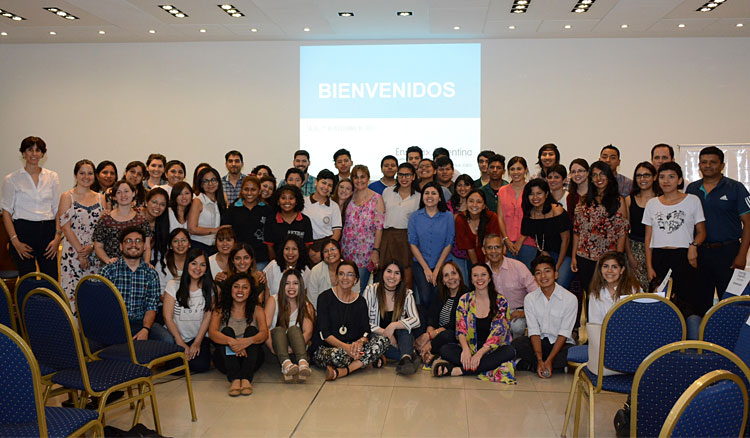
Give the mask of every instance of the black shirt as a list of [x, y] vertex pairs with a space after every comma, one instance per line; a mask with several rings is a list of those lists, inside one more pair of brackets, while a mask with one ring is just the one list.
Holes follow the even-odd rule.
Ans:
[[[320, 339], [324, 345], [327, 345], [325, 339], [332, 335], [339, 340], [346, 343], [351, 343], [359, 339], [366, 333], [370, 334], [370, 328], [367, 304], [362, 295], [358, 295], [356, 299], [350, 303], [344, 303], [336, 296], [331, 288], [321, 293], [318, 299], [318, 306], [317, 325]], [[345, 327], [345, 334], [341, 333], [341, 327]]]
[[[521, 234], [536, 239], [537, 246], [539, 251], [543, 251], [559, 253], [562, 241], [560, 233], [571, 230], [571, 223], [568, 214], [564, 213], [550, 218], [536, 219], [532, 219], [525, 215], [522, 220], [521, 229]], [[568, 251], [567, 255], [571, 254]]]
[[629, 210], [630, 222], [630, 229], [629, 236], [632, 241], [645, 242], [645, 226], [642, 222], [645, 208], [639, 207], [634, 196], [629, 194], [631, 201]]
[[380, 328], [384, 329], [388, 327], [388, 326], [392, 321], [393, 315], [393, 311], [387, 311], [384, 316], [380, 318]]
[[491, 319], [489, 315], [484, 318], [476, 318], [476, 325], [477, 347], [478, 349], [483, 347], [490, 333]]
[[273, 218], [272, 209], [267, 205], [257, 205], [250, 210], [243, 206], [233, 205], [222, 218], [222, 225], [231, 225], [236, 236], [236, 241], [249, 244], [253, 249], [255, 254], [256, 262], [266, 262], [269, 260], [267, 247], [264, 242], [264, 228], [267, 222]]
[[283, 244], [288, 235], [295, 235], [301, 239], [307, 246], [313, 243], [313, 236], [312, 225], [309, 217], [300, 212], [294, 220], [290, 223], [286, 223], [278, 212], [267, 220], [264, 229], [264, 240], [266, 245], [273, 245], [275, 250], [276, 254], [280, 254], [283, 249]]

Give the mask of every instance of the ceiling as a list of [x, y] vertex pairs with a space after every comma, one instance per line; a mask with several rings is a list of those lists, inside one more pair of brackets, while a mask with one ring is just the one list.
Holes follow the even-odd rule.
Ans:
[[[333, 40], [526, 38], [695, 37], [750, 37], [750, 0], [726, 0], [709, 12], [696, 12], [707, 0], [595, 0], [586, 13], [571, 12], [578, 0], [529, 0], [527, 13], [511, 13], [512, 0], [228, 0], [245, 16], [233, 18], [219, 7], [223, 2], [216, 0], [0, 0], [0, 9], [26, 18], [19, 22], [0, 15], [0, 43], [66, 43], [133, 42]], [[179, 19], [159, 7], [165, 4], [173, 5], [189, 16]], [[54, 7], [80, 18], [75, 20], [65, 19], [43, 8]], [[412, 16], [397, 16], [398, 11], [412, 11]], [[353, 17], [340, 17], [338, 12], [354, 12]]]

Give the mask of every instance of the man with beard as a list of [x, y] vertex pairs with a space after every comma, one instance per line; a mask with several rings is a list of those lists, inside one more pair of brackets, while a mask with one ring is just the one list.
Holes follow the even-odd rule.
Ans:
[[226, 175], [222, 177], [223, 190], [227, 198], [228, 205], [232, 205], [239, 197], [242, 181], [246, 175], [242, 174], [241, 171], [243, 167], [243, 156], [239, 151], [233, 150], [225, 153], [225, 165], [228, 171]]
[[298, 169], [304, 173], [304, 176], [301, 188], [303, 196], [311, 196], [315, 191], [315, 185], [316, 181], [314, 177], [308, 174], [308, 170], [310, 163], [310, 154], [305, 150], [297, 150], [294, 154], [293, 167]]

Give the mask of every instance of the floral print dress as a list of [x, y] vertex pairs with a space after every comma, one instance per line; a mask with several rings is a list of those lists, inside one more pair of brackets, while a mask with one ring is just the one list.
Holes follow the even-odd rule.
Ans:
[[374, 247], [376, 231], [383, 228], [384, 220], [384, 214], [377, 211], [377, 204], [381, 196], [375, 193], [367, 202], [359, 206], [352, 200], [347, 206], [345, 214], [345, 222], [342, 233], [341, 245], [344, 259], [354, 261], [359, 268], [363, 268], [367, 266]]
[[[76, 251], [68, 240], [64, 238], [60, 266], [60, 285], [67, 295], [74, 312], [74, 299], [75, 289], [80, 279], [87, 275], [99, 273], [99, 260], [93, 250], [88, 257], [90, 265], [88, 269], [82, 269]], [[100, 201], [90, 206], [85, 206], [74, 200], [71, 206], [60, 218], [61, 226], [69, 223], [73, 232], [82, 245], [91, 245], [94, 229], [100, 218], [104, 209]]]
[[[490, 332], [483, 346], [476, 345], [478, 340], [476, 323], [477, 321], [476, 292], [472, 291], [460, 297], [456, 313], [456, 336], [463, 334], [466, 338], [472, 355], [484, 346], [489, 346], [491, 352], [503, 345], [510, 345], [512, 338], [508, 316], [508, 303], [505, 297], [497, 294], [497, 314], [490, 324]], [[510, 384], [516, 384], [515, 371], [513, 361], [503, 363], [499, 368], [478, 374], [477, 379]]]
[[606, 251], [617, 251], [617, 243], [620, 238], [628, 233], [630, 227], [629, 223], [618, 210], [611, 218], [602, 204], [594, 204], [587, 206], [584, 202], [580, 202], [575, 209], [575, 217], [573, 229], [574, 233], [579, 235], [579, 243], [576, 255], [596, 262]]

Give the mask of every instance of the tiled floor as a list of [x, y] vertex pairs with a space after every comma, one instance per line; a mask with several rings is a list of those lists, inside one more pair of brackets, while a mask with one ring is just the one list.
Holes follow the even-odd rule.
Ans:
[[[379, 370], [367, 369], [335, 382], [324, 382], [323, 372], [315, 369], [312, 377], [305, 384], [284, 384], [277, 366], [268, 360], [254, 379], [254, 395], [232, 398], [227, 395], [228, 381], [216, 370], [192, 377], [199, 421], [191, 422], [184, 379], [167, 380], [157, 385], [157, 397], [163, 433], [168, 436], [230, 437], [235, 436], [293, 437], [344, 436], [369, 437], [379, 436], [396, 437], [417, 436], [484, 437], [497, 436], [520, 437], [560, 437], [572, 375], [555, 375], [551, 380], [542, 380], [529, 372], [518, 372], [518, 385], [506, 385], [479, 381], [472, 377], [434, 378], [425, 370], [410, 377], [397, 376], [392, 365]], [[603, 393], [596, 396], [595, 428], [597, 437], [615, 436], [611, 419], [626, 399], [624, 395]], [[129, 430], [133, 411], [123, 410], [108, 415], [108, 424]], [[588, 410], [583, 402], [581, 428], [581, 435], [588, 435]], [[153, 422], [149, 407], [142, 416], [141, 422], [153, 429]], [[573, 436], [572, 422], [567, 436]]]

